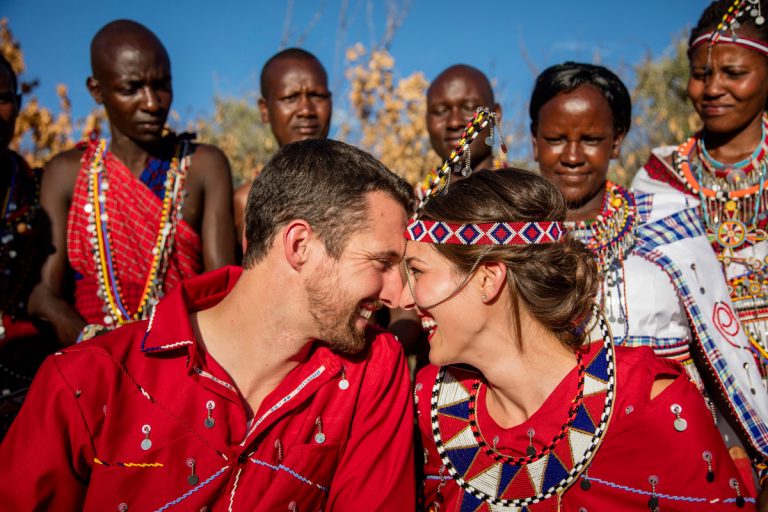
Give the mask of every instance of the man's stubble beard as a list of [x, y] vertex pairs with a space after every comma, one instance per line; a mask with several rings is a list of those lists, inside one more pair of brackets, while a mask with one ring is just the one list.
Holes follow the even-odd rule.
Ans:
[[353, 354], [360, 352], [365, 346], [366, 341], [364, 332], [358, 330], [356, 324], [360, 303], [350, 303], [346, 290], [340, 287], [337, 279], [338, 275], [333, 262], [327, 262], [312, 276], [305, 283], [308, 300], [308, 309], [319, 330], [319, 339], [329, 344], [332, 350], [344, 353]]

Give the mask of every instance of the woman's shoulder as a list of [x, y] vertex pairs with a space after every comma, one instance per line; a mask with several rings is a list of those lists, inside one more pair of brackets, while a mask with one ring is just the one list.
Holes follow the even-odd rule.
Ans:
[[657, 380], [676, 379], [687, 375], [680, 364], [675, 361], [658, 357], [650, 347], [616, 347], [617, 394], [619, 402], [646, 403], [650, 401], [654, 384]]

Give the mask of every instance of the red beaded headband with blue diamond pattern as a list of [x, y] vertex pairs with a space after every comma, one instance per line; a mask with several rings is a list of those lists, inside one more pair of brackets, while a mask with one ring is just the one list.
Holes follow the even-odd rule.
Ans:
[[[490, 122], [496, 128], [496, 132], [502, 140], [502, 150], [506, 152], [497, 122], [497, 116], [487, 108], [480, 106], [468, 123], [460, 139], [459, 143], [437, 172], [408, 225], [405, 235], [407, 240], [430, 243], [472, 245], [516, 245], [539, 244], [557, 242], [565, 236], [566, 232], [561, 223], [554, 221], [532, 222], [494, 222], [463, 224], [438, 221], [419, 220], [420, 215], [426, 204], [439, 188], [442, 180], [455, 170], [453, 166], [468, 149], [469, 145]], [[471, 172], [468, 160], [463, 168], [467, 177]]]
[[553, 221], [539, 222], [509, 222], [464, 224], [436, 221], [416, 220], [409, 223], [406, 234], [406, 238], [413, 241], [430, 243], [472, 245], [516, 245], [539, 244], [557, 242], [565, 236], [566, 232], [561, 223]]

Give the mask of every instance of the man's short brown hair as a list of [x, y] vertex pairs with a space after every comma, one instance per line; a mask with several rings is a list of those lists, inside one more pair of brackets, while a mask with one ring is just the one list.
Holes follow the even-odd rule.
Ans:
[[302, 219], [308, 222], [324, 242], [329, 255], [337, 259], [343, 251], [348, 239], [353, 232], [364, 227], [367, 212], [366, 195], [371, 192], [385, 191], [409, 213], [413, 208], [412, 190], [407, 182], [392, 172], [368, 153], [339, 141], [315, 139], [288, 144], [279, 150], [255, 180], [249, 193], [245, 216], [245, 235], [247, 246], [243, 261], [243, 268], [249, 268], [265, 257], [280, 226], [294, 219]]

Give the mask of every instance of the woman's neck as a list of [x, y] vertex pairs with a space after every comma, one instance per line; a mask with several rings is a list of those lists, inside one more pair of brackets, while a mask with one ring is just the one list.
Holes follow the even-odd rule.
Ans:
[[539, 325], [527, 321], [522, 333], [523, 341], [521, 351], [517, 342], [508, 334], [505, 338], [497, 337], [484, 343], [478, 339], [477, 347], [483, 347], [483, 357], [472, 363], [484, 376], [488, 386], [487, 403], [489, 413], [498, 424], [506, 428], [522, 423], [538, 410], [547, 398], [568, 373], [575, 367], [576, 357], [574, 353], [563, 345], [554, 333]]
[[717, 133], [705, 130], [703, 136], [705, 146], [710, 156], [719, 162], [724, 163], [735, 163], [750, 157], [762, 140], [762, 133], [763, 115], [761, 114], [750, 121], [747, 125], [740, 129], [732, 132], [724, 133]]

